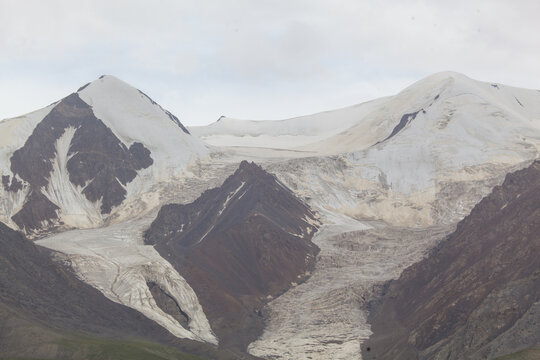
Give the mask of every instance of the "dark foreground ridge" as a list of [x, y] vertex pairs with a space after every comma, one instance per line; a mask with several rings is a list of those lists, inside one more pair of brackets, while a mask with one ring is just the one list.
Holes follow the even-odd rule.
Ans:
[[[179, 340], [155, 323], [134, 310], [112, 302], [106, 298], [97, 290], [79, 280], [68, 268], [51, 260], [51, 251], [35, 245], [21, 234], [0, 223], [0, 358], [57, 359], [88, 359], [91, 353], [104, 354], [111, 350], [112, 357], [90, 357], [94, 359], [162, 359], [166, 358], [183, 359], [200, 359], [187, 356], [183, 352], [193, 353], [209, 359], [236, 359], [232, 354], [220, 352], [208, 345], [191, 341]], [[139, 351], [138, 357], [133, 357], [129, 354]], [[153, 356], [157, 354], [168, 354], [168, 357]]]
[[318, 222], [310, 209], [276, 178], [255, 164], [243, 161], [237, 171], [226, 180], [221, 187], [206, 191], [193, 203], [186, 205], [171, 204], [163, 207], [145, 235], [145, 243], [154, 245], [160, 254], [171, 263], [195, 290], [212, 327], [223, 347], [244, 351], [247, 345], [259, 336], [263, 328], [262, 308], [269, 298], [279, 295], [296, 283], [302, 281], [314, 265], [315, 257], [319, 250], [310, 240], [316, 231]]
[[363, 345], [363, 359], [489, 359], [540, 346], [540, 211], [540, 161], [536, 161], [530, 167], [507, 175], [503, 185], [495, 187], [490, 195], [477, 204], [468, 216], [459, 223], [456, 230], [427, 258], [405, 270], [398, 280], [391, 282], [381, 303], [371, 314], [372, 337]]

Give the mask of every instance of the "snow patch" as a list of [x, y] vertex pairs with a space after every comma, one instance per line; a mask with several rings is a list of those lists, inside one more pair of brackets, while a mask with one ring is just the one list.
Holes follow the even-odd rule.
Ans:
[[358, 122], [375, 107], [385, 103], [386, 97], [372, 101], [338, 110], [330, 111], [284, 120], [266, 120], [262, 121], [248, 120], [241, 120], [223, 117], [218, 121], [207, 126], [189, 127], [190, 132], [210, 144], [216, 146], [262, 147], [280, 149], [292, 149], [320, 141], [346, 130]]
[[47, 187], [41, 190], [49, 200], [60, 208], [60, 220], [69, 227], [84, 228], [89, 228], [99, 226], [103, 224], [103, 218], [100, 210], [102, 201], [90, 202], [82, 192], [84, 188], [75, 185], [70, 181], [67, 166], [68, 156], [70, 145], [77, 128], [69, 126], [55, 143], [56, 155], [52, 162], [53, 169]]
[[217, 216], [220, 216], [226, 208], [231, 199], [243, 188], [246, 182], [244, 181], [242, 181], [240, 185], [233, 191], [228, 195], [226, 200], [219, 211]]

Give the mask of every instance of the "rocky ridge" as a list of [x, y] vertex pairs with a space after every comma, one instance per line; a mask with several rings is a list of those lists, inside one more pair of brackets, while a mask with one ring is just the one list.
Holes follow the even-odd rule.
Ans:
[[276, 178], [255, 164], [243, 161], [235, 173], [226, 179], [221, 187], [206, 191], [193, 203], [185, 205], [167, 205], [163, 207], [145, 235], [145, 243], [155, 246], [158, 252], [178, 270], [194, 288], [221, 344], [243, 348], [258, 336], [264, 324], [260, 311], [267, 300], [280, 294], [304, 279], [312, 269], [318, 249], [310, 240], [317, 229], [319, 224], [313, 212]]
[[540, 297], [540, 209], [540, 161], [535, 161], [528, 167], [508, 175], [502, 185], [494, 188], [491, 194], [478, 203], [467, 217], [459, 223], [455, 232], [450, 235], [425, 259], [405, 270], [398, 280], [391, 282], [380, 305], [375, 308], [370, 320], [374, 334], [363, 348], [363, 356], [367, 359], [466, 359], [470, 358], [487, 359], [539, 345], [538, 304]]

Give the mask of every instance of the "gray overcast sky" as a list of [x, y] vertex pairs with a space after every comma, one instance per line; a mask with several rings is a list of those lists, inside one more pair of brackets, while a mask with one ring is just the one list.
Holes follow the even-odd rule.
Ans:
[[201, 0], [107, 1], [49, 0], [0, 0], [0, 119], [19, 115], [35, 110], [63, 97], [102, 74], [114, 75], [139, 88], [177, 115], [185, 125], [208, 124], [222, 115], [246, 119], [280, 119], [337, 108], [396, 93], [413, 82], [433, 73], [448, 70], [458, 71], [476, 79], [530, 88], [540, 88], [540, 1], [532, 0], [404, 1], [320, 0]]

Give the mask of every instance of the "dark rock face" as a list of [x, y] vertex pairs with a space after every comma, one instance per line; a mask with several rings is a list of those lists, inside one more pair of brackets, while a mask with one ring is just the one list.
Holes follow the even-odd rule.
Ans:
[[[149, 167], [153, 162], [149, 150], [139, 143], [132, 144], [129, 149], [124, 145], [102, 121], [96, 118], [91, 108], [74, 93], [60, 101], [36, 127], [22, 148], [15, 151], [11, 159], [11, 171], [30, 185], [32, 195], [28, 198], [22, 210], [14, 216], [14, 220], [23, 229], [28, 231], [40, 228], [43, 222], [53, 222], [57, 217], [57, 207], [42, 195], [40, 189], [48, 185], [53, 167], [53, 161], [56, 155], [56, 142], [64, 133], [67, 128], [72, 127], [76, 129], [68, 151], [67, 169], [69, 173], [69, 181], [84, 188], [83, 193], [89, 201], [102, 200], [101, 210], [104, 215], [110, 213], [113, 206], [121, 204], [126, 195], [125, 185], [135, 178], [138, 170]], [[3, 176], [2, 180], [4, 187], [9, 186], [10, 191], [17, 191], [22, 188], [14, 177], [11, 183]], [[27, 213], [39, 213], [39, 217], [27, 218]]]
[[[136, 312], [107, 300], [101, 293], [77, 279], [69, 270], [53, 262], [50, 258], [51, 251], [35, 245], [21, 234], [0, 223], [0, 290], [0, 302], [18, 313], [43, 321], [52, 327], [93, 331], [103, 328], [117, 329], [120, 325], [124, 330], [132, 326], [140, 332], [142, 324], [137, 324], [136, 318], [143, 318]], [[122, 321], [127, 321], [130, 325], [123, 325]]]
[[394, 128], [389, 136], [382, 141], [383, 142], [388, 140], [399, 133], [403, 128], [413, 120], [414, 120], [417, 115], [421, 110], [412, 113], [404, 114], [400, 120], [400, 121]]
[[11, 218], [17, 225], [21, 229], [28, 231], [35, 229], [42, 226], [47, 227], [54, 225], [53, 220], [57, 218], [57, 212], [60, 208], [54, 204], [44, 195], [39, 191], [32, 190], [32, 191], [28, 196], [25, 203], [20, 211]]
[[78, 280], [71, 272], [51, 260], [49, 251], [33, 244], [21, 234], [12, 230], [0, 222], [0, 271], [2, 275], [0, 279], [0, 302], [2, 306], [21, 317], [46, 324], [48, 328], [95, 332], [102, 332], [107, 328], [112, 332], [121, 330], [126, 331], [132, 327], [133, 333], [144, 334], [144, 326], [150, 326], [150, 332], [166, 334], [157, 327], [132, 310], [115, 304], [107, 300], [96, 290]]
[[539, 345], [540, 339], [538, 306], [534, 303], [540, 301], [540, 212], [540, 161], [536, 161], [530, 167], [508, 175], [502, 186], [498, 186], [472, 210], [470, 215], [459, 223], [456, 230], [427, 258], [405, 270], [399, 279], [390, 283], [381, 305], [377, 306], [371, 317], [373, 335], [363, 348], [364, 359], [487, 359]]
[[158, 284], [152, 282], [146, 283], [157, 305], [166, 313], [172, 316], [185, 328], [189, 328], [189, 317], [181, 308], [174, 298], [169, 294], [160, 288]]
[[23, 189], [23, 183], [16, 178], [17, 177], [12, 177], [9, 175], [3, 175], [2, 178], [2, 184], [4, 188], [5, 191], [16, 192], [17, 192]]
[[318, 248], [310, 241], [318, 223], [310, 209], [272, 175], [268, 174], [258, 166], [244, 161], [236, 172], [226, 180], [222, 186], [205, 192], [193, 203], [186, 205], [168, 205], [163, 207], [145, 235], [145, 243], [154, 245], [161, 255], [173, 264], [195, 290], [213, 329], [219, 338], [221, 346], [243, 349], [261, 333], [263, 326], [263, 320], [260, 311], [269, 296], [276, 296], [289, 288], [292, 282], [299, 282], [307, 271], [312, 268]]

